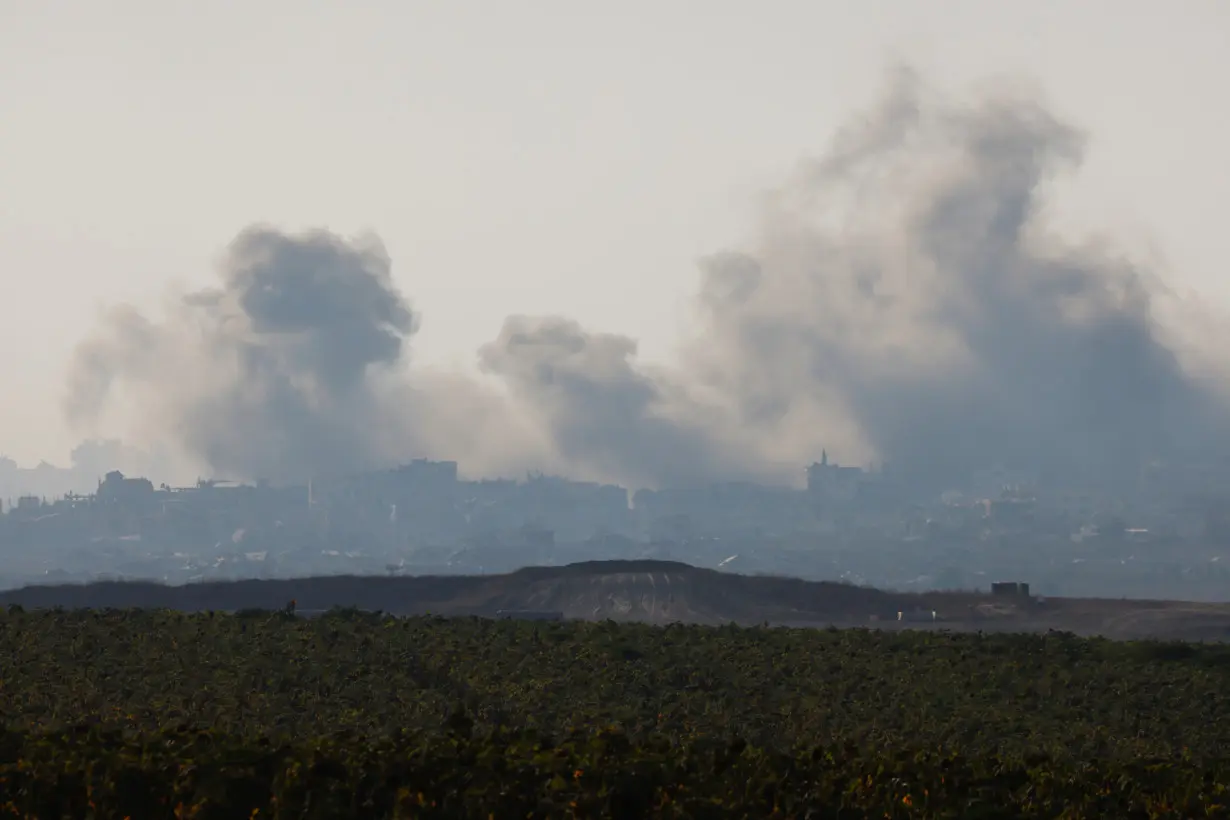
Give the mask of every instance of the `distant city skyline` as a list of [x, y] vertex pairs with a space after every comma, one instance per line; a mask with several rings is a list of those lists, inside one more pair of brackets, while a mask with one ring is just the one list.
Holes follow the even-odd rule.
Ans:
[[[0, 500], [0, 590], [35, 583], [81, 583], [108, 578], [146, 579], [174, 584], [241, 578], [289, 578], [315, 575], [480, 574], [596, 560], [665, 559], [727, 571], [830, 579], [902, 589], [984, 589], [997, 578], [1023, 579], [1042, 594], [1223, 600], [1230, 570], [1223, 567], [1230, 528], [1230, 465], [1175, 464], [1144, 472], [1122, 495], [1105, 488], [1056, 485], [1050, 479], [991, 469], [973, 476], [961, 492], [939, 492], [940, 486], [897, 481], [893, 469], [877, 476], [835, 464], [823, 455], [810, 467], [805, 490], [735, 482], [650, 491], [531, 474], [518, 480], [466, 481], [454, 463], [418, 461], [388, 470], [278, 487], [204, 481], [163, 489], [147, 478], [108, 473], [100, 484], [68, 498], [22, 496]], [[79, 449], [81, 463], [104, 456], [107, 446]], [[0, 462], [0, 491], [13, 471]], [[44, 479], [55, 470], [26, 471]]]

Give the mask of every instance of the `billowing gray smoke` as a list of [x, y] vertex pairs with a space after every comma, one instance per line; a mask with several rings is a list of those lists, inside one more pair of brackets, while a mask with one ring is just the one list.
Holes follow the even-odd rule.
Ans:
[[795, 479], [823, 447], [846, 462], [887, 461], [908, 473], [954, 483], [978, 468], [1000, 466], [1096, 479], [1130, 475], [1143, 461], [1205, 450], [1225, 439], [1224, 404], [1180, 362], [1175, 334], [1157, 321], [1159, 289], [1131, 265], [1092, 247], [1071, 247], [1046, 231], [1043, 201], [1051, 177], [1080, 164], [1082, 137], [1035, 102], [999, 94], [965, 105], [948, 103], [902, 71], [882, 104], [841, 133], [826, 156], [806, 164], [766, 201], [755, 244], [706, 258], [697, 306], [699, 324], [673, 370], [638, 366], [631, 338], [588, 332], [567, 318], [512, 317], [479, 355], [480, 368], [508, 388], [504, 394], [464, 375], [414, 373], [402, 367], [416, 318], [391, 282], [389, 260], [376, 240], [353, 245], [323, 232], [296, 237], [254, 227], [233, 243], [218, 289], [184, 299], [162, 325], [126, 308], [117, 311], [77, 355], [69, 408], [74, 421], [96, 418], [115, 385], [122, 384], [151, 435], [172, 437], [214, 469], [237, 477], [285, 479], [380, 465], [417, 455], [452, 456], [478, 472], [536, 468], [648, 487], [727, 478]]
[[[1156, 295], [1144, 277], [1127, 263], [1094, 250], [1069, 247], [1046, 233], [1041, 222], [1044, 186], [1056, 172], [1079, 164], [1082, 139], [1036, 104], [999, 96], [972, 106], [947, 106], [903, 73], [883, 106], [841, 135], [829, 156], [807, 165], [768, 203], [759, 245], [747, 254], [728, 254], [708, 261], [701, 297], [708, 323], [696, 361], [703, 377], [737, 402], [741, 423], [777, 433], [802, 452], [821, 443], [807, 428], [825, 433], [831, 451], [853, 446], [857, 455], [884, 458], [905, 469], [951, 479], [989, 465], [1100, 478], [1127, 474], [1146, 459], [1171, 457], [1216, 442], [1225, 429], [1220, 405], [1184, 371], [1152, 314]], [[842, 418], [858, 436], [828, 436]]]
[[582, 473], [599, 477], [616, 476], [634, 486], [694, 484], [717, 475], [739, 474], [737, 463], [725, 458], [728, 448], [721, 446], [721, 438], [698, 417], [683, 414], [689, 403], [669, 374], [635, 368], [636, 342], [625, 336], [587, 333], [578, 323], [563, 318], [509, 317], [498, 339], [480, 349], [480, 362], [484, 370], [505, 379], [515, 397], [547, 431], [558, 459]]
[[73, 421], [94, 417], [117, 382], [137, 390], [139, 407], [152, 433], [173, 436], [190, 452], [221, 473], [247, 478], [294, 479], [320, 472], [362, 468], [381, 456], [380, 424], [384, 413], [374, 381], [377, 369], [399, 363], [405, 339], [415, 330], [415, 316], [391, 281], [389, 260], [378, 240], [350, 245], [322, 231], [295, 237], [257, 226], [244, 232], [231, 244], [218, 288], [189, 295], [178, 304], [166, 324], [155, 324], [128, 307], [113, 312], [98, 333], [79, 348], [72, 377], [69, 411]]

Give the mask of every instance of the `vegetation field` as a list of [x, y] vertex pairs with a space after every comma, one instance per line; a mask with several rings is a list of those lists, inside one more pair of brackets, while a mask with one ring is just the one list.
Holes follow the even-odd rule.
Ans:
[[1090, 640], [1063, 634], [998, 635], [540, 622], [388, 617], [342, 610], [309, 620], [282, 613], [188, 614], [166, 611], [0, 611], [0, 816], [63, 817], [751, 817], [1230, 817], [1230, 647]]

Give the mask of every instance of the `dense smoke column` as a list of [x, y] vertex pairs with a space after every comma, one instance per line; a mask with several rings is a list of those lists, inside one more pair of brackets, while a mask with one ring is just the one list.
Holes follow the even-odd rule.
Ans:
[[[1151, 310], [1154, 296], [1141, 274], [1125, 262], [1048, 237], [1040, 221], [1044, 184], [1058, 171], [1078, 165], [1081, 137], [1033, 102], [995, 96], [974, 105], [950, 105], [928, 93], [907, 73], [879, 109], [843, 133], [828, 156], [806, 165], [767, 205], [758, 244], [748, 253], [727, 253], [708, 260], [700, 298], [707, 324], [695, 358], [703, 378], [725, 389], [747, 424], [779, 427], [788, 414], [808, 407], [814, 433], [792, 437], [801, 454], [827, 443], [831, 452], [845, 446], [931, 481], [960, 483], [976, 469], [998, 465], [1046, 475], [1110, 482], [1129, 477], [1149, 458], [1177, 458], [1225, 432], [1212, 397], [1189, 377], [1165, 342]], [[860, 433], [835, 442], [831, 434], [836, 419], [847, 419]]]
[[381, 459], [380, 423], [386, 411], [374, 380], [378, 370], [396, 365], [416, 325], [415, 316], [391, 280], [389, 258], [378, 240], [350, 243], [323, 231], [290, 236], [261, 226], [243, 231], [229, 248], [217, 288], [191, 294], [178, 303], [165, 323], [155, 323], [128, 307], [119, 310], [77, 351], [69, 403], [70, 417], [81, 421], [99, 412], [114, 385], [133, 390], [150, 428], [171, 436], [220, 474], [300, 482], [313, 475], [368, 467]]

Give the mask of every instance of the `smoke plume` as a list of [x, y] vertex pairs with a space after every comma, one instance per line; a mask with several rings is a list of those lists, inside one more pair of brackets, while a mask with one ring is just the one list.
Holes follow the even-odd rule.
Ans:
[[510, 386], [513, 397], [546, 433], [556, 459], [581, 474], [607, 478], [616, 476], [633, 486], [693, 484], [715, 476], [739, 474], [741, 469], [722, 440], [722, 431], [703, 424], [673, 374], [636, 367], [636, 341], [624, 336], [588, 333], [574, 321], [553, 317], [539, 318], [516, 316], [508, 318], [498, 339], [479, 350], [482, 369], [501, 378]]
[[184, 296], [165, 323], [158, 324], [126, 306], [113, 311], [96, 334], [81, 345], [73, 368], [68, 411], [73, 422], [97, 416], [114, 387], [134, 391], [147, 430], [176, 439], [187, 451], [221, 474], [288, 481], [320, 472], [363, 468], [382, 456], [381, 422], [387, 412], [376, 381], [381, 371], [401, 361], [403, 346], [416, 329], [416, 317], [391, 281], [389, 257], [376, 239], [350, 244], [324, 232], [289, 237], [266, 227], [246, 229], [232, 244], [220, 272], [220, 287]]
[[292, 237], [270, 228], [249, 228], [231, 246], [217, 289], [183, 298], [161, 324], [127, 308], [116, 309], [77, 353], [67, 408], [76, 423], [96, 419], [116, 390], [131, 396], [150, 435], [171, 438], [214, 470], [240, 477], [303, 481], [308, 475], [373, 467], [423, 454], [458, 458], [477, 471], [540, 468], [645, 487], [734, 478], [792, 479], [824, 448], [850, 462], [886, 461], [917, 477], [957, 483], [974, 470], [995, 465], [1089, 480], [1129, 475], [1147, 461], [1209, 451], [1227, 432], [1222, 397], [1195, 375], [1174, 328], [1158, 321], [1165, 293], [1145, 272], [1093, 245], [1069, 246], [1047, 230], [1045, 200], [1051, 179], [1080, 167], [1084, 138], [1034, 100], [999, 92], [961, 103], [947, 100], [902, 71], [881, 103], [840, 132], [826, 155], [805, 163], [766, 199], [752, 246], [718, 253], [702, 261], [696, 325], [674, 368], [638, 364], [634, 339], [590, 332], [566, 318], [515, 316], [478, 353], [479, 366], [503, 391], [460, 374], [427, 374], [406, 366], [418, 319], [392, 282], [389, 259], [377, 240], [350, 242], [323, 232]]
[[[708, 323], [696, 359], [699, 373], [737, 403], [741, 424], [764, 430], [803, 452], [820, 444], [816, 430], [838, 448], [853, 445], [859, 455], [889, 460], [912, 472], [956, 480], [974, 469], [997, 465], [1070, 476], [1128, 475], [1145, 460], [1176, 457], [1216, 442], [1224, 428], [1221, 404], [1185, 371], [1154, 314], [1161, 292], [1131, 265], [1094, 248], [1070, 247], [1046, 231], [1043, 195], [1051, 177], [1079, 166], [1084, 139], [1034, 101], [1001, 95], [962, 105], [948, 104], [903, 72], [882, 105], [841, 134], [827, 156], [807, 164], [767, 202], [758, 243], [749, 253], [718, 256], [707, 263], [700, 299]], [[858, 434], [829, 438], [841, 418]]]

